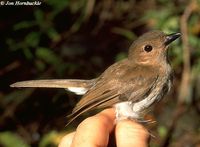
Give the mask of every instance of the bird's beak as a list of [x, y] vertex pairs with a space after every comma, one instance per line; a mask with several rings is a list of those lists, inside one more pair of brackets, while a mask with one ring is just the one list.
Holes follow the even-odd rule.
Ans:
[[167, 46], [168, 45], [175, 40], [181, 36], [181, 33], [172, 33], [174, 34], [170, 34], [166, 36], [165, 43], [163, 43]]

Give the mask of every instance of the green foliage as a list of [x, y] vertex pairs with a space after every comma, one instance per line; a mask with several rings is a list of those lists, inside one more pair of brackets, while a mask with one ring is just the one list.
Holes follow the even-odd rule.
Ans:
[[61, 62], [59, 57], [53, 52], [49, 49], [47, 48], [39, 47], [41, 48], [38, 48], [36, 52], [36, 56], [38, 59], [42, 59], [43, 60], [47, 63], [54, 65], [59, 65], [60, 63]]
[[4, 146], [5, 147], [14, 147], [12, 146], [17, 147], [31, 147], [27, 144], [26, 144], [24, 140], [18, 135], [12, 132], [0, 132], [0, 144]]
[[115, 60], [116, 62], [121, 60], [127, 58], [127, 53], [123, 52], [121, 52], [117, 54], [115, 58]]
[[16, 31], [18, 30], [30, 28], [36, 25], [37, 24], [33, 21], [22, 21], [18, 23], [13, 26], [13, 30]]
[[122, 28], [116, 28], [118, 27], [114, 28], [113, 27], [112, 32], [120, 35], [131, 41], [135, 39], [136, 37], [136, 36], [132, 31]]
[[173, 9], [177, 9], [174, 7], [167, 7], [165, 8], [164, 8], [160, 10], [159, 9], [159, 13], [157, 10], [151, 10], [147, 11], [146, 16], [145, 14], [143, 20], [151, 21], [152, 24], [151, 24], [153, 28], [162, 30], [167, 33], [168, 33], [180, 30], [179, 20], [179, 16], [175, 13], [172, 13], [176, 11]]
[[50, 28], [47, 33], [47, 36], [54, 42], [58, 41], [62, 38], [61, 37], [57, 31], [53, 28]]
[[52, 131], [48, 133], [43, 136], [39, 144], [39, 147], [56, 147], [58, 143], [60, 136], [59, 138], [60, 134], [55, 131]]
[[[56, 79], [58, 76], [65, 78], [72, 76], [79, 78], [79, 76], [86, 77], [92, 72], [99, 73], [96, 69], [104, 67], [104, 63], [108, 61], [112, 63], [105, 63], [110, 65], [115, 61], [110, 61], [110, 57], [105, 56], [106, 53], [111, 51], [110, 47], [118, 45], [119, 51], [115, 51], [114, 60], [118, 61], [127, 57], [127, 53], [121, 50], [125, 49], [124, 44], [129, 44], [141, 34], [149, 30], [158, 29], [167, 33], [180, 32], [180, 19], [185, 9], [190, 2], [186, 0], [178, 1], [171, 1], [163, 0], [145, 1], [119, 0], [113, 1], [103, 0], [99, 1], [93, 0], [47, 0], [43, 2], [41, 7], [25, 7], [21, 13], [28, 13], [28, 18], [23, 15], [20, 19], [13, 17], [3, 21], [0, 29], [6, 27], [6, 25], [12, 23], [13, 26], [9, 28], [9, 32], [13, 32], [5, 36], [5, 45], [6, 54], [11, 54], [13, 58], [18, 57], [11, 61], [4, 58], [4, 51], [1, 55], [2, 61], [7, 61], [4, 63], [13, 62], [20, 59], [20, 65], [19, 70], [11, 70], [14, 74], [12, 75], [2, 72], [5, 67], [0, 70], [0, 75], [3, 75], [3, 81], [8, 74], [12, 80], [8, 82], [18, 81], [18, 78], [23, 79], [24, 73], [23, 69], [27, 69], [28, 75], [36, 74], [34, 76], [39, 77], [44, 74], [52, 74], [52, 68]], [[189, 46], [191, 53], [191, 63], [192, 79], [195, 84], [200, 74], [200, 20], [200, 0], [197, 0], [198, 8], [191, 15], [187, 23], [189, 36]], [[2, 114], [7, 111], [11, 104], [22, 109], [21, 104], [25, 106], [28, 99], [33, 93], [34, 89], [18, 90], [11, 92], [9, 88], [0, 92], [0, 110]], [[183, 64], [183, 48], [181, 40], [174, 42], [170, 48], [169, 53], [171, 61], [178, 78], [176, 82], [174, 93], [177, 94], [181, 77]], [[21, 146], [28, 147], [21, 137], [14, 133], [10, 132], [2, 132], [0, 135], [0, 143], [6, 147], [13, 146]], [[42, 138], [38, 143], [40, 147], [53, 146], [58, 143], [59, 133], [55, 131], [51, 131], [48, 133], [42, 133]], [[162, 139], [166, 138], [167, 128], [162, 125], [158, 127], [157, 132]], [[54, 110], [69, 104], [63, 104], [58, 97], [54, 102], [59, 104], [54, 107], [44, 108]], [[40, 132], [46, 132], [46, 127], [43, 123], [40, 127], [40, 119], [37, 119], [37, 127], [41, 129]], [[58, 115], [52, 117], [57, 125]], [[31, 115], [28, 110], [21, 110], [27, 112], [27, 116]], [[12, 112], [14, 117], [19, 117], [15, 115], [15, 108]], [[2, 86], [8, 85], [7, 80]], [[117, 43], [120, 37], [122, 43]], [[4, 120], [0, 119], [0, 125]], [[14, 121], [19, 118], [13, 118]], [[25, 77], [30, 79], [32, 77]], [[45, 101], [45, 104], [49, 103]]]
[[25, 41], [26, 44], [30, 47], [37, 47], [39, 43], [40, 39], [40, 33], [38, 32], [32, 32], [28, 34], [27, 33], [27, 37], [26, 35], [24, 42]]
[[58, 13], [68, 6], [69, 5], [69, 1], [71, 0], [59, 0], [59, 2], [56, 0], [47, 0], [46, 3], [52, 7], [53, 7], [54, 11], [53, 13], [57, 14]]
[[59, 75], [63, 75], [62, 74], [66, 67], [65, 63], [63, 63], [62, 59], [55, 53], [48, 48], [43, 47], [39, 47], [39, 49], [38, 47], [35, 53], [37, 60], [38, 58], [37, 62], [35, 62], [38, 69], [41, 70], [45, 69], [45, 64], [49, 64], [53, 66], [56, 71]]
[[161, 138], [165, 138], [167, 134], [167, 128], [164, 126], [159, 126], [157, 130], [159, 135]]

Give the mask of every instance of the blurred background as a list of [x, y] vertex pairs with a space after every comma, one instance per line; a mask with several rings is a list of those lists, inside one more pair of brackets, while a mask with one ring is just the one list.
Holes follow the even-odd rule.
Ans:
[[74, 105], [76, 104], [80, 97], [61, 89], [33, 89], [35, 88], [18, 89], [10, 88], [9, 85], [17, 81], [34, 79], [63, 78], [67, 78], [90, 79], [98, 76], [110, 65], [126, 57], [129, 46], [140, 35], [150, 30], [158, 29], [167, 33], [182, 32], [182, 38], [172, 44], [169, 53], [170, 58], [174, 71], [174, 83], [171, 91], [154, 109], [147, 117], [157, 121], [155, 123], [148, 126], [155, 138], [151, 140], [151, 147], [200, 147], [200, 0], [124, 0], [45, 0], [38, 6], [6, 6], [0, 5], [0, 104], [0, 146], [5, 147], [37, 147], [53, 147], [57, 145], [63, 135], [75, 128], [83, 118], [88, 116], [88, 113], [82, 116], [69, 126], [65, 127], [67, 120], [66, 116], [70, 113]]

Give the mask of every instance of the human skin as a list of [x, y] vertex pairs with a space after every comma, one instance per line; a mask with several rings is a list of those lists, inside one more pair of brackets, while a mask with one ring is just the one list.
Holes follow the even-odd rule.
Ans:
[[116, 145], [118, 147], [133, 147], [137, 146], [142, 147], [147, 147], [148, 145], [149, 136], [150, 136], [148, 131], [140, 124], [132, 120], [122, 120], [116, 123], [115, 122], [115, 113], [114, 109], [106, 109], [96, 115], [93, 116], [86, 119], [77, 127], [76, 131], [75, 131], [64, 136], [59, 145], [59, 147], [107, 147], [109, 140], [110, 135], [113, 130], [115, 135]]

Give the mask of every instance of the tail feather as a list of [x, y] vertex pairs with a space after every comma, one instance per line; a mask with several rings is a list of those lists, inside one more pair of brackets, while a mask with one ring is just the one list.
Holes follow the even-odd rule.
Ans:
[[52, 79], [50, 80], [33, 80], [17, 82], [13, 84], [10, 85], [10, 87], [31, 87], [48, 88], [63, 88], [73, 92], [77, 94], [83, 94], [87, 92], [94, 84], [96, 79], [88, 80], [70, 79]]

